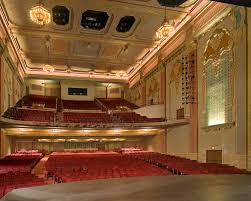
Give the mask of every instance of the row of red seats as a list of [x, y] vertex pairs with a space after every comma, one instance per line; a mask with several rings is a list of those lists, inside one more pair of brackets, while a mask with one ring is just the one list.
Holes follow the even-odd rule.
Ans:
[[80, 110], [101, 110], [101, 108], [97, 105], [96, 104], [94, 101], [80, 101], [66, 100], [62, 100], [63, 104], [63, 108], [65, 109]]
[[83, 180], [101, 179], [122, 177], [147, 176], [168, 175], [172, 173], [164, 169], [137, 159], [123, 155], [118, 154], [94, 155], [93, 156], [87, 155], [73, 155], [73, 154], [69, 156], [61, 155], [55, 155], [50, 157], [46, 164], [46, 168], [49, 175], [54, 175], [57, 181], [62, 182], [78, 181]]
[[197, 161], [184, 158], [175, 156], [157, 153], [130, 153], [129, 155], [133, 156], [134, 157], [158, 166], [167, 168], [168, 169], [172, 172], [176, 174], [185, 174], [189, 175], [194, 174], [247, 174], [247, 171], [238, 169], [238, 168], [231, 166], [221, 164], [205, 163], [200, 163]]
[[10, 119], [12, 119], [16, 120], [20, 119], [21, 116], [20, 113], [19, 113], [17, 108], [15, 107], [11, 107], [13, 108], [8, 108], [3, 115], [3, 117]]
[[46, 184], [44, 180], [34, 175], [29, 173], [17, 172], [12, 172], [10, 173], [0, 174], [0, 198], [4, 196], [6, 194], [14, 189], [21, 188], [30, 187], [34, 186], [45, 185]]
[[54, 122], [54, 120], [55, 112], [51, 111], [36, 110], [22, 109], [18, 109], [18, 113], [19, 115], [17, 120], [25, 121], [29, 121], [44, 122]]
[[115, 115], [119, 118], [121, 122], [126, 123], [139, 123], [156, 122], [161, 122], [165, 120], [161, 118], [148, 118], [144, 116], [142, 116], [136, 113], [132, 112], [126, 112], [124, 113], [112, 113]]
[[27, 107], [31, 107], [34, 105], [32, 104], [37, 104], [44, 105], [45, 108], [56, 108], [56, 101], [57, 97], [48, 96], [32, 95], [26, 95], [28, 96], [24, 96], [17, 104], [18, 107], [27, 106]]
[[106, 113], [78, 113], [68, 112], [64, 112], [63, 114], [63, 118], [65, 123], [112, 123], [112, 120], [110, 116]]
[[107, 109], [111, 110], [115, 110], [119, 108], [120, 107], [127, 107], [131, 109], [136, 109], [139, 107], [132, 103], [131, 103], [124, 99], [120, 98], [111, 98], [106, 99], [102, 98], [104, 99], [98, 99]]
[[26, 154], [21, 154], [15, 155], [17, 154], [7, 156], [4, 158], [0, 160], [0, 174], [11, 172], [17, 172], [15, 171], [22, 172], [31, 172], [32, 169], [36, 164], [42, 157], [42, 154], [38, 153], [30, 155]]
[[43, 156], [41, 153], [30, 151], [32, 152], [27, 152], [23, 153], [21, 152], [6, 156], [5, 158], [0, 160], [0, 198], [6, 194], [7, 193], [14, 189], [42, 185], [46, 184], [44, 180], [39, 178], [31, 173], [31, 171], [33, 168], [37, 163]]

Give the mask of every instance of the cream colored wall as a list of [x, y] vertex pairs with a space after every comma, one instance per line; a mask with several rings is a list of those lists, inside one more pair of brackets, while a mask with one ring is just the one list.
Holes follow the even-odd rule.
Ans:
[[[93, 82], [85, 81], [78, 81], [80, 82], [74, 81], [61, 81], [61, 98], [65, 100], [81, 100], [90, 101], [94, 100], [95, 94], [95, 87]], [[68, 88], [71, 88], [69, 87], [78, 88], [87, 88], [87, 96], [86, 96], [68, 95]]]
[[[182, 55], [191, 48], [196, 48], [198, 56], [196, 60], [197, 65], [198, 91], [198, 102], [192, 106], [185, 106], [185, 117], [189, 119], [190, 123], [184, 126], [178, 126], [170, 128], [167, 132], [166, 145], [167, 153], [186, 156], [190, 158], [197, 158], [201, 161], [205, 162], [206, 158], [206, 150], [211, 149], [223, 149], [223, 163], [234, 165], [241, 168], [247, 168], [247, 160], [251, 166], [251, 158], [247, 159], [247, 147], [251, 156], [251, 99], [250, 93], [251, 79], [251, 59], [249, 58], [249, 70], [246, 74], [246, 57], [250, 52], [246, 51], [246, 43], [247, 37], [251, 50], [251, 25], [251, 12], [249, 8], [247, 21], [248, 25], [248, 37], [246, 36], [245, 13], [245, 8], [212, 2], [207, 8], [198, 15], [189, 25], [184, 27], [180, 32], [170, 39], [167, 45], [158, 51], [154, 58], [160, 62], [154, 67], [156, 71], [162, 64], [166, 70], [166, 115], [167, 119], [176, 120], [176, 110], [183, 107], [181, 103], [181, 82], [176, 82], [176, 80], [170, 81], [171, 74], [177, 60], [179, 64]], [[203, 60], [205, 47], [209, 38], [215, 29], [227, 29], [230, 34], [233, 41], [233, 69], [232, 86], [233, 92], [233, 102], [232, 106], [233, 122], [229, 125], [222, 125], [211, 128], [204, 128], [205, 108], [205, 93], [203, 85]], [[142, 88], [142, 83], [146, 84], [146, 93], [150, 82], [146, 83], [146, 79], [144, 70], [149, 68], [154, 71], [149, 61], [136, 76], [135, 75], [130, 84], [131, 90], [128, 91], [130, 99], [136, 103], [141, 103], [139, 96]], [[248, 148], [247, 145], [247, 131], [249, 133]], [[249, 119], [245, 118], [248, 110]], [[247, 107], [247, 91], [248, 92], [248, 109]], [[246, 88], [248, 79], [248, 88]], [[192, 47], [189, 45], [193, 42]], [[216, 48], [218, 43], [215, 43]]]
[[12, 141], [10, 136], [6, 135], [6, 132], [2, 129], [0, 129], [1, 140], [0, 143], [1, 147], [0, 145], [0, 156], [1, 158], [7, 155], [11, 154]]
[[138, 106], [142, 106], [142, 99], [143, 97], [142, 92], [142, 88], [141, 84], [137, 84], [137, 86], [134, 86], [126, 91], [127, 93], [126, 98], [127, 96], [127, 100], [133, 103]]
[[161, 133], [150, 137], [146, 137], [145, 140], [145, 146], [146, 150], [155, 152], [164, 153], [165, 153], [165, 143], [162, 142], [165, 142], [165, 131], [161, 132]]
[[[27, 88], [28, 86], [29, 90], [29, 94], [35, 95], [50, 96], [54, 96], [61, 97], [61, 87], [59, 83], [51, 83], [50, 81], [44, 80], [40, 80], [32, 79], [30, 80], [26, 80], [25, 83]], [[41, 90], [39, 90], [33, 89], [32, 85], [36, 85], [40, 86]]]
[[96, 86], [95, 89], [95, 98], [106, 98], [106, 87], [102, 86]]
[[191, 125], [186, 125], [168, 128], [167, 133], [167, 153], [175, 155], [186, 154], [187, 154], [190, 152], [189, 137], [190, 137], [189, 135], [191, 127]]
[[10, 107], [14, 106], [19, 99], [23, 96], [24, 92], [24, 84], [18, 79], [18, 75], [15, 72], [15, 71], [9, 62], [10, 62], [9, 57], [8, 59], [7, 53], [3, 53], [1, 57], [1, 104], [1, 114], [2, 114]]
[[167, 129], [166, 146], [167, 153], [170, 154], [184, 157], [192, 159], [197, 159], [197, 129], [193, 130], [193, 126], [197, 128], [196, 122], [193, 122], [191, 116], [191, 111], [193, 111], [193, 107], [191, 107], [191, 104], [182, 104], [182, 70], [181, 61], [183, 56], [188, 56], [192, 50], [193, 52], [194, 46], [188, 43], [187, 47], [185, 46], [182, 47], [175, 53], [170, 58], [166, 58], [167, 60], [164, 65], [166, 76], [166, 117], [167, 121], [170, 120], [174, 121], [177, 117], [176, 112], [179, 109], [184, 108], [184, 118], [189, 119], [189, 124], [179, 126], [175, 126]]
[[154, 104], [160, 104], [160, 87], [161, 77], [160, 70], [157, 70], [156, 72], [152, 74], [148, 77], [147, 77], [145, 82], [146, 88], [146, 105], [150, 105], [152, 100], [153, 105]]
[[[245, 86], [245, 70], [246, 66], [244, 62], [246, 53], [245, 43], [243, 43], [243, 39], [245, 39], [245, 28], [244, 22], [245, 14], [242, 9], [240, 12], [233, 9], [230, 14], [210, 29], [203, 35], [198, 38], [198, 76], [199, 80], [198, 85], [198, 112], [199, 110], [198, 117], [199, 122], [198, 127], [199, 130], [198, 143], [199, 161], [206, 162], [206, 150], [218, 149], [223, 151], [223, 163], [234, 165], [241, 168], [246, 168], [246, 134], [245, 127], [246, 129], [245, 114], [245, 99], [246, 95]], [[205, 116], [206, 110], [203, 83], [203, 73], [204, 52], [207, 42], [216, 29], [227, 29], [231, 36], [234, 42], [234, 50], [233, 48], [234, 59], [233, 68], [234, 68], [233, 91], [233, 102], [232, 109], [234, 125], [229, 127], [224, 125], [217, 126], [213, 128], [211, 127], [204, 128]], [[237, 23], [235, 19], [236, 12], [241, 15], [243, 21], [238, 22], [240, 27], [237, 29]]]
[[[115, 86], [117, 85], [113, 86], [112, 86], [108, 88], [107, 93], [107, 97], [110, 98], [121, 98], [122, 92], [123, 90], [124, 92], [124, 88], [119, 86]], [[114, 88], [118, 89], [118, 93], [113, 93], [112, 89], [114, 89]]]
[[[43, 80], [28, 80], [27, 82], [26, 80], [26, 85], [29, 89], [29, 94], [36, 95], [45, 95], [45, 91], [44, 82]], [[32, 85], [37, 85], [41, 87], [41, 90], [36, 90], [32, 88]]]
[[140, 109], [135, 109], [134, 112], [143, 116], [145, 116], [149, 118], [165, 118], [165, 105], [163, 104], [159, 104], [161, 105], [153, 105], [142, 107], [138, 108]]

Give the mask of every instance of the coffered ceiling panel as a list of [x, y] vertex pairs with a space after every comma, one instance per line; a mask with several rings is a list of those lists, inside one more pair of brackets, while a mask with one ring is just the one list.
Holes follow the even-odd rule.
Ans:
[[[11, 32], [18, 42], [18, 48], [23, 61], [30, 73], [34, 70], [37, 72], [39, 70], [43, 71], [43, 66], [49, 62], [55, 67], [54, 76], [56, 76], [57, 70], [70, 74], [72, 71], [77, 72], [88, 72], [93, 75], [95, 72], [104, 73], [107, 77], [107, 72], [125, 72], [146, 55], [157, 42], [155, 35], [156, 31], [162, 23], [164, 12], [164, 7], [161, 7], [156, 0], [73, 0], [69, 1], [59, 0], [43, 0], [44, 6], [49, 10], [52, 15], [52, 22], [44, 26], [40, 26], [32, 22], [29, 16], [29, 10], [39, 1], [35, 0], [1, 0], [1, 5], [6, 15]], [[184, 8], [167, 8], [167, 18], [178, 23], [190, 12], [192, 6]], [[49, 45], [50, 52], [48, 53], [46, 49], [46, 44]], [[58, 12], [65, 12], [64, 19]], [[196, 0], [190, 0], [190, 6]]]
[[72, 43], [73, 49], [73, 53], [72, 51], [73, 56], [82, 56], [97, 57], [99, 53], [101, 46], [101, 44], [99, 43], [92, 43], [85, 41], [75, 41]]
[[67, 55], [71, 52], [70, 51], [71, 44], [69, 40], [55, 39], [52, 40], [52, 41], [50, 53], [53, 54], [58, 54]]
[[45, 52], [45, 42], [44, 38], [38, 37], [31, 37], [19, 35], [17, 37], [17, 41], [21, 51], [24, 53], [32, 52], [35, 53], [44, 54]]
[[102, 52], [100, 56], [105, 57], [111, 57], [115, 59], [117, 56], [122, 50], [122, 49], [121, 45], [104, 45], [103, 48]]

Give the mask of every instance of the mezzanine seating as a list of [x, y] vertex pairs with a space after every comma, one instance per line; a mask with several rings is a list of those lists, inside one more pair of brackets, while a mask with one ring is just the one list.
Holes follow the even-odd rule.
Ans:
[[54, 122], [54, 118], [55, 112], [51, 111], [38, 110], [20, 109], [18, 109], [18, 119], [15, 120], [27, 121], [44, 122]]
[[120, 98], [110, 98], [106, 99], [104, 98], [100, 98], [102, 99], [97, 99], [109, 110], [116, 110], [120, 107], [126, 107], [130, 109], [136, 109], [139, 107], [132, 103], [131, 103], [124, 99]]
[[[48, 98], [37, 96], [44, 101], [45, 101], [44, 105], [50, 105], [51, 100], [55, 101], [56, 105], [55, 109], [41, 107], [43, 108], [33, 108], [21, 107], [20, 101], [15, 107], [10, 108], [4, 113], [3, 117], [10, 119], [24, 121], [30, 121], [33, 123], [39, 122], [45, 124], [55, 125], [59, 125], [66, 126], [67, 123], [70, 126], [80, 126], [76, 124], [87, 124], [95, 127], [100, 125], [102, 127], [107, 125], [104, 124], [117, 123], [148, 123], [163, 122], [165, 119], [157, 118], [149, 118], [140, 115], [133, 112], [128, 112], [128, 108], [124, 110], [117, 109], [121, 106], [124, 107], [129, 107], [133, 108], [138, 107], [123, 99], [118, 98], [114, 99], [97, 99], [94, 101], [73, 101], [63, 100], [54, 97]], [[27, 96], [23, 99], [33, 100], [36, 96], [32, 95]], [[106, 108], [107, 106], [110, 108], [115, 108], [120, 111], [110, 111]], [[101, 100], [106, 103], [106, 106], [100, 101]], [[106, 110], [106, 114], [104, 111], [101, 110]], [[33, 99], [30, 99], [31, 96]]]
[[62, 100], [63, 104], [63, 108], [65, 109], [76, 110], [101, 110], [101, 108], [97, 105], [96, 104], [94, 101], [80, 101], [66, 100]]
[[158, 118], [148, 118], [144, 116], [142, 116], [136, 113], [132, 112], [124, 112], [122, 113], [112, 113], [115, 115], [119, 118], [121, 122], [126, 123], [139, 123], [156, 122], [160, 122], [164, 121], [164, 119]]
[[64, 112], [63, 115], [64, 123], [80, 123], [84, 124], [87, 123], [99, 124], [108, 123], [112, 123], [112, 120], [110, 116], [106, 113], [78, 113], [68, 112]]
[[57, 182], [67, 182], [85, 180], [101, 179], [123, 177], [144, 176], [148, 176], [167, 175], [172, 174], [166, 170], [145, 162], [141, 160], [138, 160], [129, 156], [122, 155], [114, 153], [100, 154], [73, 154], [75, 153], [64, 155], [63, 153], [56, 155], [51, 155], [49, 159], [46, 164], [46, 168], [49, 175], [55, 175]]

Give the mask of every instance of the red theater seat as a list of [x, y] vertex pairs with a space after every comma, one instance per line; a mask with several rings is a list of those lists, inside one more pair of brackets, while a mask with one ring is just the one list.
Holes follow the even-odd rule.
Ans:
[[126, 107], [130, 109], [135, 109], [139, 108], [139, 107], [132, 103], [131, 103], [124, 99], [118, 98], [109, 98], [111, 99], [107, 98], [109, 99], [98, 99], [104, 106], [106, 108], [109, 110], [115, 110], [119, 108], [120, 107]]
[[63, 102], [63, 107], [64, 109], [81, 110], [101, 110], [101, 108], [93, 101], [80, 101], [66, 100], [61, 101]]

